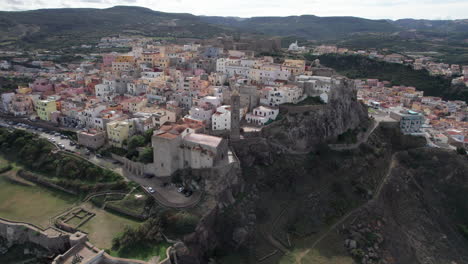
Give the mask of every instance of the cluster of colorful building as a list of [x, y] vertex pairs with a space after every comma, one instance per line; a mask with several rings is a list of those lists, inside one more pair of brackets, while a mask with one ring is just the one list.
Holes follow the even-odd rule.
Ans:
[[466, 102], [462, 101], [446, 101], [439, 97], [425, 96], [422, 91], [417, 91], [415, 87], [397, 86], [390, 86], [389, 82], [371, 79], [355, 81], [358, 88], [358, 98], [371, 107], [390, 113], [390, 117], [401, 121], [401, 125], [402, 131], [408, 134], [420, 133], [424, 133], [435, 142], [445, 144], [451, 144], [455, 146], [463, 146], [468, 140], [468, 110]]
[[[118, 53], [101, 54], [102, 61], [85, 60], [79, 64], [71, 64], [61, 70], [57, 67], [52, 71], [42, 70], [34, 76], [35, 80], [27, 86], [20, 87], [14, 92], [1, 94], [0, 109], [12, 115], [49, 122], [53, 124], [78, 130], [78, 138], [81, 144], [96, 150], [106, 144], [124, 149], [130, 136], [154, 129], [153, 142], [163, 145], [168, 141], [176, 143], [178, 151], [184, 146], [205, 146], [206, 153], [213, 153], [213, 147], [224, 144], [208, 135], [228, 134], [232, 127], [239, 129], [241, 124], [248, 126], [262, 126], [276, 119], [281, 104], [296, 104], [310, 96], [319, 96], [326, 104], [333, 81], [331, 77], [314, 76], [304, 60], [284, 60], [277, 64], [271, 56], [256, 57], [253, 50], [227, 50], [221, 47], [191, 43], [183, 45], [157, 43], [145, 41], [132, 42], [132, 51], [126, 54]], [[184, 152], [187, 157], [186, 163], [196, 167], [214, 163], [202, 160]], [[171, 164], [160, 162], [158, 170], [165, 173], [178, 166], [184, 166]], [[131, 43], [120, 39], [103, 39], [107, 43]], [[17, 71], [3, 71], [2, 75], [19, 76]], [[226, 154], [216, 154], [216, 160], [223, 160]]]
[[435, 62], [434, 58], [421, 55], [415, 55], [407, 54], [404, 55], [396, 53], [386, 54], [385, 55], [380, 53], [376, 50], [359, 50], [355, 51], [345, 48], [339, 48], [333, 45], [322, 45], [315, 48], [313, 52], [315, 55], [330, 54], [362, 55], [374, 59], [384, 61], [390, 63], [395, 63], [409, 65], [416, 70], [426, 69], [431, 75], [438, 76], [444, 76], [452, 79], [452, 84], [464, 85], [468, 86], [468, 65], [450, 64], [439, 62]]

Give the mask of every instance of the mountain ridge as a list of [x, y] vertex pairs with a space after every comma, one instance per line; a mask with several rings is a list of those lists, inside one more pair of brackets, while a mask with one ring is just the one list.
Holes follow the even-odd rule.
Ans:
[[278, 17], [274, 16], [266, 16], [246, 18], [236, 17], [208, 16], [199, 16], [187, 13], [168, 13], [137, 6], [115, 6], [107, 9], [85, 8], [70, 8], [44, 9], [21, 11], [0, 11], [0, 48], [21, 46], [40, 47], [70, 46], [75, 44], [96, 43], [99, 38], [114, 34], [122, 34], [161, 37], [211, 38], [223, 34], [232, 34], [236, 32], [251, 34], [278, 36], [296, 36], [310, 40], [327, 41], [344, 39], [353, 35], [372, 34], [390, 34], [407, 31], [419, 31], [427, 33], [457, 35], [459, 39], [464, 39], [468, 30], [468, 20], [426, 20], [406, 19], [393, 21], [383, 19], [375, 20], [349, 16], [321, 17], [313, 15], [289, 16]]

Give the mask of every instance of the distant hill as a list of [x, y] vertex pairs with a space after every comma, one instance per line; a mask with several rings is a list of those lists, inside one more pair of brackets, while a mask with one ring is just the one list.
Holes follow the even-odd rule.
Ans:
[[63, 46], [91, 42], [95, 42], [101, 37], [112, 35], [123, 34], [162, 37], [185, 37], [202, 38], [211, 37], [222, 32], [229, 32], [230, 30], [201, 21], [199, 17], [189, 14], [164, 13], [145, 8], [136, 7], [117, 6], [109, 9], [46, 9], [18, 12], [0, 12], [0, 46], [15, 44], [30, 45], [37, 47]]
[[372, 20], [354, 17], [321, 17], [310, 15], [304, 15], [300, 16], [276, 17], [255, 17], [246, 19], [231, 17], [202, 17], [202, 21], [225, 26], [237, 28], [247, 31], [258, 32], [265, 34], [285, 36], [292, 35], [303, 37], [309, 39], [325, 40], [326, 39], [339, 39], [351, 34], [356, 33], [385, 32], [395, 32], [399, 30], [397, 26], [386, 20]]
[[410, 19], [399, 19], [401, 20], [392, 21], [391, 23], [406, 29], [421, 30], [429, 31], [450, 32], [455, 33], [460, 32], [468, 32], [468, 19], [460, 20], [428, 20], [420, 19], [422, 20]]
[[[468, 20], [443, 20], [439, 21], [404, 19], [395, 21], [387, 20], [374, 20], [355, 17], [321, 17], [310, 15], [279, 17], [257, 17], [249, 18], [206, 16], [196, 16], [191, 14], [158, 12], [147, 8], [127, 6], [118, 6], [106, 9], [81, 9], [77, 8], [61, 9], [46, 9], [16, 12], [0, 12], [0, 48], [16, 46], [53, 49], [54, 48], [97, 42], [100, 37], [120, 34], [159, 37], [174, 37], [207, 38], [228, 34], [249, 33], [287, 37], [303, 40], [332, 41], [363, 40], [366, 44], [366, 40], [375, 36], [396, 36], [404, 40], [413, 39], [428, 41], [446, 41], [446, 45], [458, 44], [466, 45], [468, 38]], [[385, 37], [377, 41], [378, 47], [386, 43]]]

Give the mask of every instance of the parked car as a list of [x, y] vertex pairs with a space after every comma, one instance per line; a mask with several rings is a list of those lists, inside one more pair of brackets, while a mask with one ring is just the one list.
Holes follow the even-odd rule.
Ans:
[[193, 193], [193, 191], [189, 190], [185, 190], [181, 193], [183, 193], [185, 197], [190, 197]]
[[100, 154], [96, 154], [97, 159], [98, 158], [102, 158], [103, 156]]
[[176, 190], [180, 193], [181, 193], [185, 190], [184, 187], [180, 187]]
[[147, 190], [151, 193], [155, 193], [155, 191], [152, 187], [148, 187]]

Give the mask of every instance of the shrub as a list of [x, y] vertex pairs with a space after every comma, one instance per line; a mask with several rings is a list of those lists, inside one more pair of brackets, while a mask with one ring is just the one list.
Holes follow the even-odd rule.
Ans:
[[466, 155], [467, 153], [467, 151], [462, 147], [457, 147], [456, 152], [461, 155]]

